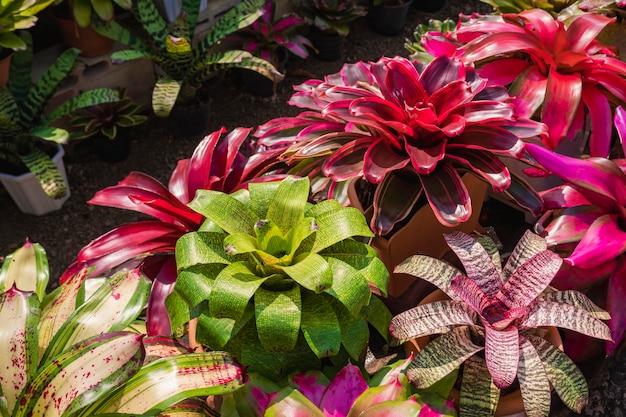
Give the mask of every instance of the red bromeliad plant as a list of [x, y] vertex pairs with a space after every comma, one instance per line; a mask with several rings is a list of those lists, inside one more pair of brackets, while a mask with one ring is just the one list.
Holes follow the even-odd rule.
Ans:
[[[589, 287], [592, 283], [600, 282], [609, 274], [607, 298], [607, 308], [611, 314], [612, 319], [609, 323], [615, 343], [607, 343], [607, 352], [611, 353], [623, 338], [626, 331], [626, 316], [623, 306], [623, 300], [626, 296], [626, 257], [623, 256], [626, 251], [626, 161], [622, 159], [612, 160], [594, 157], [583, 160], [558, 155], [536, 145], [529, 145], [528, 150], [530, 155], [547, 170], [564, 180], [565, 184], [546, 191], [542, 193], [547, 212], [543, 219], [545, 224], [539, 226], [549, 245], [564, 253], [566, 263], [575, 268], [577, 280], [573, 280], [567, 276], [559, 277], [554, 284], [564, 288]], [[616, 111], [615, 124], [623, 146], [626, 138], [626, 112], [619, 106]]]
[[[583, 376], [575, 365], [565, 354], [535, 331], [542, 326], [558, 326], [598, 338], [611, 340], [609, 328], [598, 319], [608, 319], [607, 314], [596, 306], [583, 294], [573, 291], [555, 291], [548, 286], [562, 264], [562, 259], [555, 253], [548, 250], [544, 239], [530, 232], [525, 233], [503, 268], [494, 242], [484, 236], [476, 239], [462, 232], [455, 232], [444, 237], [464, 266], [465, 273], [438, 259], [417, 255], [408, 259], [396, 268], [396, 272], [405, 273], [427, 280], [442, 289], [451, 299], [420, 305], [391, 319], [390, 334], [401, 342], [416, 338], [441, 333], [421, 350], [407, 370], [407, 376], [419, 389], [430, 386], [463, 363], [460, 405], [460, 415], [488, 415], [494, 413], [501, 390], [508, 388], [518, 379], [526, 413], [530, 415], [548, 415], [550, 407], [550, 384], [570, 409], [580, 412], [587, 400], [588, 388]], [[484, 351], [484, 356], [477, 354]]]
[[518, 117], [505, 88], [490, 86], [470, 67], [446, 57], [439, 57], [425, 67], [401, 57], [381, 58], [378, 62], [346, 64], [340, 73], [328, 76], [323, 80], [311, 80], [297, 86], [289, 103], [307, 110], [295, 117], [277, 118], [262, 125], [256, 133], [260, 144], [284, 150], [282, 158], [294, 167], [292, 173], [300, 175], [325, 176], [330, 180], [316, 187], [327, 186], [329, 198], [340, 195], [336, 188], [347, 180], [363, 178], [375, 186], [371, 227], [379, 235], [389, 234], [398, 222], [408, 217], [416, 207], [419, 197], [425, 194], [440, 223], [452, 226], [465, 222], [471, 215], [470, 197], [461, 179], [460, 171], [469, 171], [490, 184], [494, 190], [507, 193], [522, 206], [537, 212], [540, 205], [536, 195], [524, 182], [513, 177], [497, 156], [516, 158], [524, 155], [524, 142], [520, 139], [545, 134], [544, 126], [536, 122]]
[[475, 63], [481, 76], [498, 85], [510, 85], [509, 91], [514, 98], [520, 117], [538, 116], [547, 126], [549, 133], [543, 142], [548, 148], [554, 149], [566, 138], [572, 138], [582, 129], [587, 113], [591, 119], [592, 131], [590, 142], [590, 151], [593, 156], [607, 157], [611, 144], [611, 130], [612, 104], [626, 102], [626, 64], [618, 59], [612, 49], [597, 40], [598, 35], [614, 19], [598, 14], [590, 13], [576, 17], [567, 27], [544, 10], [532, 9], [516, 14], [503, 14], [500, 19], [479, 20], [460, 26], [456, 32], [456, 39], [465, 40], [475, 38], [462, 46], [449, 42], [441, 42], [441, 37], [424, 37], [428, 52], [436, 54], [453, 55], [467, 62]]
[[196, 190], [207, 189], [228, 192], [244, 187], [246, 182], [251, 180], [262, 171], [264, 164], [273, 159], [274, 155], [271, 151], [255, 153], [255, 148], [249, 140], [250, 128], [238, 128], [223, 137], [227, 130], [223, 128], [206, 136], [196, 148], [191, 158], [179, 161], [166, 187], [149, 175], [139, 172], [132, 172], [118, 184], [99, 191], [88, 203], [92, 204], [131, 210], [153, 217], [157, 220], [140, 221], [120, 226], [92, 241], [79, 252], [77, 259], [66, 271], [61, 278], [61, 283], [84, 264], [95, 268], [89, 276], [99, 276], [124, 267], [139, 267], [153, 282], [147, 309], [147, 330], [149, 335], [171, 334], [170, 322], [163, 301], [172, 291], [177, 275], [174, 253], [176, 242], [182, 235], [199, 229], [205, 218], [186, 205], [195, 197]]

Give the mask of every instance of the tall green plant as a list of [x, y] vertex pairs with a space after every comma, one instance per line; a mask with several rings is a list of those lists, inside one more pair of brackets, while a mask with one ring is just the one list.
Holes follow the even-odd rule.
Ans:
[[173, 24], [169, 24], [160, 14], [153, 0], [139, 0], [133, 4], [132, 11], [142, 30], [136, 31], [115, 21], [106, 23], [94, 22], [94, 27], [98, 32], [132, 48], [112, 53], [112, 60], [120, 62], [144, 58], [153, 60], [163, 72], [158, 77], [153, 91], [152, 100], [153, 110], [157, 116], [167, 117], [176, 103], [185, 104], [193, 103], [196, 99], [203, 82], [215, 72], [229, 68], [243, 68], [255, 71], [273, 80], [279, 81], [282, 76], [270, 63], [243, 50], [229, 50], [221, 51], [213, 48], [227, 36], [255, 21], [263, 12], [259, 9], [263, 4], [263, 0], [244, 0], [220, 17], [204, 36], [196, 43], [194, 39], [201, 0], [183, 0], [181, 12]]
[[50, 100], [62, 82], [71, 71], [79, 53], [77, 49], [69, 49], [63, 52], [39, 79], [33, 85], [32, 80], [33, 55], [31, 35], [27, 32], [21, 32], [20, 36], [27, 46], [25, 50], [17, 52], [12, 58], [8, 87], [0, 86], [0, 158], [27, 171], [31, 171], [39, 181], [44, 191], [52, 198], [63, 198], [67, 192], [67, 185], [62, 175], [50, 157], [38, 145], [41, 140], [57, 143], [66, 143], [70, 134], [64, 129], [51, 126], [53, 122], [70, 113], [76, 109], [118, 100], [119, 96], [117, 90], [102, 88], [86, 91], [62, 103], [50, 110], [46, 110]]
[[174, 291], [166, 301], [173, 329], [198, 317], [197, 340], [212, 349], [226, 349], [252, 370], [274, 377], [294, 370], [317, 368], [321, 358], [340, 356], [343, 365], [348, 355], [357, 361], [369, 338], [368, 322], [386, 336], [390, 314], [379, 299], [372, 295], [370, 288], [376, 288], [385, 296], [388, 278], [388, 272], [371, 247], [352, 238], [373, 236], [362, 214], [356, 209], [342, 206], [336, 200], [327, 200], [314, 205], [307, 203], [309, 192], [309, 179], [289, 177], [280, 182], [250, 183], [247, 190], [240, 190], [230, 195], [210, 190], [199, 190], [189, 206], [207, 218], [200, 231], [185, 234], [177, 242], [176, 255], [179, 272]]

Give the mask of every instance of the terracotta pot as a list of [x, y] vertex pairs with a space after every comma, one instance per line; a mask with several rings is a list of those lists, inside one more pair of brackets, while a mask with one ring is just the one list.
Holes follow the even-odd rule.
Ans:
[[2, 51], [2, 58], [0, 58], [0, 85], [7, 86], [8, 82], [10, 68], [12, 55], [13, 55], [13, 51]]
[[[396, 266], [409, 257], [418, 253], [437, 258], [442, 258], [449, 250], [443, 235], [458, 230], [468, 233], [473, 232], [479, 226], [478, 222], [483, 203], [487, 192], [487, 184], [472, 174], [464, 174], [462, 179], [470, 194], [472, 205], [472, 214], [469, 220], [459, 226], [452, 228], [444, 226], [437, 220], [431, 206], [427, 204], [420, 208], [406, 225], [394, 233], [392, 237], [388, 238], [377, 236], [372, 239], [371, 244], [391, 274], [388, 291], [390, 297], [400, 297], [417, 278], [404, 274], [391, 273]], [[352, 206], [364, 211], [359, 200], [355, 187], [355, 181], [352, 181], [348, 189], [348, 195]]]
[[[495, 417], [501, 417], [518, 415], [525, 415], [521, 391], [518, 389], [500, 397], [496, 410]], [[415, 355], [419, 353], [423, 347], [427, 345], [430, 340], [430, 336], [427, 336], [407, 341], [404, 346], [407, 357], [412, 353]], [[541, 329], [547, 331], [542, 337], [551, 343], [563, 352], [563, 342], [557, 327], [542, 327]], [[421, 301], [418, 305], [428, 304], [437, 301], [449, 300], [449, 297], [442, 291], [438, 289], [430, 294]], [[450, 396], [454, 400], [457, 405], [460, 398], [460, 393], [457, 389], [453, 389]]]
[[81, 51], [80, 55], [86, 57], [94, 57], [108, 54], [113, 49], [114, 41], [111, 39], [100, 34], [89, 26], [84, 28], [79, 26], [74, 19], [60, 17], [53, 13], [53, 15], [60, 29], [64, 41], [68, 46], [76, 48]]

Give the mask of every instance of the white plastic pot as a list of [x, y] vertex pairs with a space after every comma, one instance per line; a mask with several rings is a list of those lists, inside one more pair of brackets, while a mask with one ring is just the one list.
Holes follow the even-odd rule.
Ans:
[[[18, 176], [0, 173], [0, 181], [9, 194], [22, 212], [26, 214], [38, 215], [43, 215], [60, 209], [70, 195], [69, 185], [67, 195], [63, 198], [59, 199], [51, 199], [43, 190], [39, 182], [32, 173], [29, 172]], [[52, 159], [68, 184], [67, 176], [63, 160], [64, 152], [62, 145], [57, 145], [58, 150]]]

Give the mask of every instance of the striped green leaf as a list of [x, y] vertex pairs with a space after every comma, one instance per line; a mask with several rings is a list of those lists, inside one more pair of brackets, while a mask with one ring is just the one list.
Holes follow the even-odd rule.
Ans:
[[66, 412], [70, 414], [77, 411], [95, 401], [125, 381], [140, 368], [144, 355], [141, 340], [142, 336], [128, 332], [115, 332], [92, 337], [76, 344], [43, 367], [32, 381], [28, 389], [24, 390], [19, 400], [19, 405], [12, 417], [22, 417], [34, 415], [61, 416]]
[[82, 92], [76, 96], [63, 102], [63, 103], [41, 117], [41, 122], [45, 124], [50, 123], [68, 115], [78, 109], [97, 105], [105, 103], [110, 103], [119, 101], [119, 92], [117, 89], [105, 88], [97, 88]]
[[303, 290], [302, 297], [302, 308], [301, 329], [308, 345], [318, 358], [333, 356], [339, 352], [341, 339], [341, 332], [338, 318], [331, 304], [325, 296], [316, 296]]
[[444, 377], [476, 353], [484, 348], [472, 343], [469, 326], [460, 326], [430, 341], [419, 353], [410, 365], [407, 371], [407, 375], [413, 384], [419, 389], [429, 387]]
[[17, 403], [21, 391], [29, 384], [36, 372], [38, 363], [37, 332], [37, 323], [40, 317], [39, 304], [37, 298], [33, 293], [20, 291], [13, 287], [0, 296], [0, 322], [2, 326], [0, 333], [0, 355], [3, 364], [0, 368], [0, 389], [6, 400], [6, 406], [8, 410], [13, 410]]
[[18, 117], [18, 109], [15, 100], [8, 89], [4, 86], [0, 86], [0, 114], [10, 120]]
[[133, 60], [140, 59], [152, 59], [156, 57], [150, 52], [133, 49], [125, 49], [120, 51], [116, 51], [111, 54], [111, 60], [116, 63], [121, 63]]
[[278, 351], [289, 351], [295, 348], [301, 324], [302, 304], [301, 300], [300, 287], [294, 286], [293, 288], [283, 291], [271, 291], [260, 288], [254, 293], [254, 300], [256, 323], [259, 339], [264, 349], [271, 352]]
[[[152, 56], [151, 45], [141, 37], [136, 35], [125, 28], [115, 21], [105, 22], [95, 20], [91, 22], [91, 27], [95, 29], [99, 33], [120, 43], [127, 46], [133, 50], [139, 51]], [[112, 54], [111, 58], [115, 61], [114, 55], [123, 51], [117, 51]]]
[[523, 336], [520, 340], [520, 356], [518, 374], [518, 379], [523, 400], [525, 411], [529, 417], [549, 415], [551, 398], [551, 390], [548, 378], [535, 347]]
[[32, 64], [33, 58], [32, 37], [29, 31], [20, 31], [19, 35], [26, 45], [26, 48], [15, 53], [12, 58], [10, 67], [8, 87], [20, 111], [20, 115], [18, 123], [23, 127], [28, 126], [28, 123], [24, 123], [23, 114], [26, 101], [32, 84]]
[[155, 114], [160, 117], [168, 117], [175, 104], [182, 86], [182, 81], [176, 80], [167, 77], [163, 77], [158, 79], [154, 87], [152, 97], [152, 107]]
[[254, 235], [254, 226], [260, 218], [244, 204], [233, 197], [223, 193], [211, 190], [199, 190], [194, 199], [188, 204], [192, 209], [203, 215], [208, 219], [212, 221], [229, 234], [242, 233]]
[[433, 284], [443, 291], [449, 297], [454, 300], [460, 299], [450, 287], [450, 283], [455, 276], [462, 274], [458, 269], [438, 259], [422, 255], [415, 255], [408, 258], [394, 268], [394, 272], [406, 274], [423, 279]]
[[42, 359], [42, 364], [60, 354], [70, 346], [80, 341], [95, 335], [122, 330], [135, 320], [145, 306], [151, 284], [136, 270], [131, 271], [123, 270], [116, 274], [96, 291], [84, 304], [79, 307], [61, 327], [51, 341]]
[[15, 285], [18, 290], [29, 292], [35, 292], [40, 302], [42, 302], [49, 279], [49, 269], [48, 262], [45, 250], [39, 243], [31, 243], [28, 239], [23, 246], [5, 257], [4, 261], [0, 270], [0, 293], [4, 293], [10, 289]]
[[43, 190], [50, 198], [59, 199], [65, 197], [68, 192], [68, 186], [62, 174], [56, 165], [45, 152], [38, 148], [33, 148], [32, 151], [25, 155], [19, 154], [21, 160], [39, 182]]
[[35, 137], [40, 138], [43, 140], [55, 143], [62, 144], [67, 144], [70, 136], [69, 132], [67, 130], [60, 128], [45, 126], [35, 126], [30, 129], [30, 134]]
[[95, 414], [113, 412], [136, 414], [148, 413], [153, 414], [159, 413], [186, 398], [196, 396], [220, 395], [234, 391], [243, 385], [243, 369], [229, 353], [214, 351], [212, 352], [194, 353], [163, 358], [144, 366], [118, 389], [112, 394], [81, 411], [78, 416], [90, 416]]
[[168, 36], [169, 30], [167, 21], [162, 17], [153, 0], [139, 0], [133, 3], [133, 11], [137, 19], [148, 34], [151, 40], [159, 50], [165, 50], [166, 37]]
[[189, 35], [194, 34], [197, 22], [198, 16], [200, 10], [201, 0], [182, 0], [182, 10], [185, 10], [186, 14], [187, 26], [187, 32]]
[[495, 415], [495, 411], [500, 398], [500, 390], [495, 386], [487, 368], [485, 360], [475, 355], [467, 358], [464, 363], [462, 380], [460, 393], [459, 410], [460, 415], [479, 417], [491, 417]]

